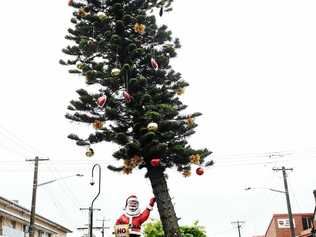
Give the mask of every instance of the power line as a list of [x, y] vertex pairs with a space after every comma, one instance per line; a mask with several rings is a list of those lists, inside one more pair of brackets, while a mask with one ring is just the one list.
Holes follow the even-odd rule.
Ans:
[[0, 133], [1, 134], [6, 137], [11, 141], [17, 145], [17, 146], [30, 153], [33, 155], [36, 153], [39, 154], [43, 155], [43, 153], [39, 151], [39, 150], [27, 143], [12, 132], [8, 130], [8, 129], [1, 125], [0, 124], [0, 128], [8, 134]]

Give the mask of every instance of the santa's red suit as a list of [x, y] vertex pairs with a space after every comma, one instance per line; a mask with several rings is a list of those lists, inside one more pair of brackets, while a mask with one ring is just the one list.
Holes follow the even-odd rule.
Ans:
[[131, 236], [140, 236], [141, 234], [141, 225], [149, 218], [150, 212], [153, 208], [155, 202], [155, 198], [151, 199], [149, 204], [145, 210], [141, 213], [140, 212], [138, 200], [136, 196], [132, 195], [133, 196], [128, 197], [126, 201], [125, 209], [125, 213], [119, 217], [116, 222], [116, 225], [123, 224], [128, 224], [129, 226], [129, 232]]

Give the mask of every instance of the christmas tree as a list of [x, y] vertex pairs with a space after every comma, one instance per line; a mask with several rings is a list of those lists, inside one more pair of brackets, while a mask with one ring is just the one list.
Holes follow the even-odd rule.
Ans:
[[78, 99], [71, 101], [68, 107], [70, 112], [66, 114], [66, 118], [75, 121], [93, 125], [93, 130], [87, 138], [82, 138], [75, 134], [70, 134], [69, 138], [76, 141], [76, 145], [89, 147], [85, 155], [90, 156], [94, 154], [93, 144], [99, 143], [104, 141], [117, 143], [120, 147], [112, 156], [122, 162], [120, 167], [109, 165], [108, 169], [130, 175], [135, 169], [147, 169], [146, 177], [150, 179], [157, 204], [165, 235], [169, 237], [180, 236], [178, 221], [167, 187], [165, 171], [169, 168], [175, 167], [185, 177], [191, 176], [191, 165], [197, 166], [196, 174], [203, 175], [203, 166], [210, 166], [214, 162], [204, 159], [212, 153], [205, 149], [192, 149], [188, 143], [187, 138], [193, 134], [196, 127], [195, 119], [202, 113], [184, 114], [183, 110], [187, 108], [179, 99], [188, 83], [181, 79], [181, 74], [173, 70], [170, 64], [170, 59], [176, 57], [176, 50], [180, 48], [180, 41], [172, 37], [172, 33], [165, 25], [157, 26], [155, 13], [162, 15], [172, 10], [172, 0], [118, 0], [88, 1], [70, 0], [69, 5], [74, 8], [72, 22], [75, 27], [70, 28], [65, 38], [73, 42], [62, 51], [69, 56], [66, 60], [60, 60], [61, 64], [71, 66], [69, 72], [79, 74], [85, 77], [87, 87], [93, 85], [97, 89], [93, 94], [85, 89], [77, 89]]

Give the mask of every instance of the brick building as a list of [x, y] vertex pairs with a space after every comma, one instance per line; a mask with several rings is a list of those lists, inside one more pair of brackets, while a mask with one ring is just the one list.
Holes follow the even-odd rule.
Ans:
[[[274, 214], [269, 225], [267, 230], [265, 234], [265, 237], [291, 237], [290, 227], [289, 223], [288, 214]], [[313, 213], [299, 213], [297, 214], [293, 214], [293, 222], [296, 236], [309, 236], [308, 234], [311, 230], [313, 226]]]

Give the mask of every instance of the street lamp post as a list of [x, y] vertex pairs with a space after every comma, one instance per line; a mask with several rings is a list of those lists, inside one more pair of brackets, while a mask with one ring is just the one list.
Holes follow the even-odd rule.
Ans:
[[38, 175], [38, 157], [35, 158], [37, 158], [35, 161], [35, 167], [33, 185], [32, 202], [32, 206], [30, 216], [29, 237], [34, 237], [34, 233], [35, 227], [34, 229], [35, 223], [35, 216], [36, 212], [35, 211], [36, 197], [37, 187], [52, 183], [61, 179], [69, 178], [75, 176], [80, 177], [84, 176], [82, 174], [78, 174], [64, 177], [59, 178], [39, 184], [37, 183]]
[[59, 178], [58, 178], [45, 182], [38, 184], [37, 187], [52, 183], [56, 181], [72, 177], [77, 177], [75, 176], [79, 177], [83, 177], [85, 175], [81, 174], [77, 174], [73, 175], [67, 176]]
[[244, 189], [247, 191], [253, 189], [265, 189], [271, 191], [285, 194], [286, 198], [288, 212], [288, 216], [289, 220], [290, 228], [291, 237], [295, 237], [295, 230], [293, 221], [293, 217], [291, 207], [289, 196], [288, 187], [287, 188], [287, 183], [285, 180], [284, 184], [285, 188], [285, 191], [278, 190], [276, 189], [262, 187], [256, 188], [258, 187], [248, 187]]
[[101, 166], [99, 164], [95, 164], [92, 169], [92, 175], [91, 173], [92, 179], [90, 183], [92, 185], [96, 184], [95, 183], [93, 178], [94, 174], [94, 171], [95, 167], [98, 167], [99, 171], [99, 189], [97, 194], [94, 198], [89, 209], [89, 217], [90, 215], [89, 224], [89, 237], [93, 237], [93, 209], [94, 201], [96, 200], [100, 193], [101, 187]]

